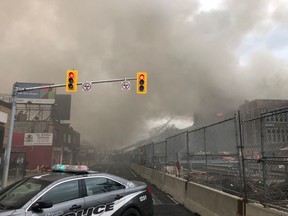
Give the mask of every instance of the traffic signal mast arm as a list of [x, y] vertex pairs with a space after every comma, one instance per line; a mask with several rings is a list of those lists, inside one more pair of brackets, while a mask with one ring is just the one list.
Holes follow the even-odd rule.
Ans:
[[[53, 88], [60, 87], [64, 87], [67, 85], [65, 84], [54, 84], [56, 85], [52, 84], [54, 85], [39, 86], [35, 87], [21, 88], [17, 88], [16, 86], [16, 92], [21, 92], [35, 90], [40, 89]], [[136, 78], [120, 78], [122, 79], [117, 79], [103, 80], [95, 81], [91, 81], [92, 84], [109, 83], [114, 82], [118, 82], [127, 81], [136, 80]], [[77, 85], [81, 85], [84, 83], [82, 82], [78, 82]], [[17, 86], [17, 83], [16, 84]]]

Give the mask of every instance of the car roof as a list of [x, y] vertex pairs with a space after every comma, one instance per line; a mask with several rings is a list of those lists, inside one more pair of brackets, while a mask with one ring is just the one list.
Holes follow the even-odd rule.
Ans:
[[30, 176], [29, 178], [42, 180], [45, 181], [52, 182], [65, 180], [74, 179], [79, 179], [93, 177], [104, 177], [113, 179], [122, 183], [123, 184], [127, 185], [127, 184], [129, 181], [121, 177], [106, 173], [85, 173], [59, 172], [47, 172], [45, 173], [40, 173], [36, 175]]

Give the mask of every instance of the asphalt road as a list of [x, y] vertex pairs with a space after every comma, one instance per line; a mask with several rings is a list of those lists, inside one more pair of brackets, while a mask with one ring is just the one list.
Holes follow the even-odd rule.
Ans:
[[144, 179], [134, 173], [127, 165], [123, 164], [116, 163], [114, 164], [103, 164], [93, 167], [92, 169], [100, 172], [104, 172], [114, 174], [122, 177], [127, 179], [141, 181], [146, 182], [150, 187], [152, 191], [152, 194], [154, 206], [154, 216], [199, 216], [199, 214], [194, 213], [185, 208], [184, 206], [176, 202], [172, 197], [165, 193], [159, 190], [156, 186], [152, 185]]

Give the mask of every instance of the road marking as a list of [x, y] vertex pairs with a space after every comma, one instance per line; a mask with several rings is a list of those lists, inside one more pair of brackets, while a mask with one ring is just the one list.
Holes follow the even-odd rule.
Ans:
[[167, 194], [167, 195], [175, 204], [179, 204], [174, 198]]
[[158, 205], [163, 204], [153, 193], [152, 195], [153, 205]]
[[128, 168], [130, 171], [134, 176], [135, 177], [137, 177], [137, 175], [129, 168]]
[[105, 172], [106, 173], [107, 173], [110, 167], [109, 166]]

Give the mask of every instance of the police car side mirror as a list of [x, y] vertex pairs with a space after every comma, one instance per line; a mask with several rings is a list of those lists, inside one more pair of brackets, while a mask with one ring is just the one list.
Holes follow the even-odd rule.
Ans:
[[51, 208], [53, 205], [53, 203], [49, 201], [38, 201], [36, 202], [31, 206], [32, 210], [40, 210], [44, 208]]

